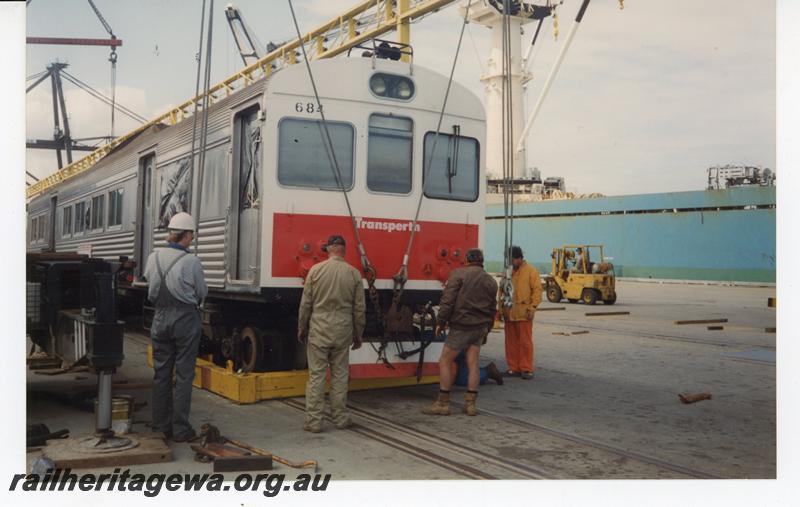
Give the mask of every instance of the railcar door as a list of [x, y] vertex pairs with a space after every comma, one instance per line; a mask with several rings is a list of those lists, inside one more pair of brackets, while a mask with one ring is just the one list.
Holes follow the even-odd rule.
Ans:
[[259, 262], [259, 212], [262, 195], [261, 180], [261, 123], [258, 105], [243, 111], [235, 116], [234, 133], [233, 167], [234, 180], [232, 205], [231, 209], [234, 215], [235, 227], [232, 229], [236, 235], [235, 243], [235, 266], [231, 266], [231, 276], [239, 282], [255, 283], [258, 278]]
[[143, 275], [147, 258], [152, 250], [153, 227], [152, 222], [153, 218], [152, 207], [152, 189], [153, 173], [155, 166], [155, 154], [152, 153], [145, 156], [140, 159], [139, 168], [138, 187], [137, 192], [136, 245], [135, 257], [137, 262], [136, 273], [137, 279]]

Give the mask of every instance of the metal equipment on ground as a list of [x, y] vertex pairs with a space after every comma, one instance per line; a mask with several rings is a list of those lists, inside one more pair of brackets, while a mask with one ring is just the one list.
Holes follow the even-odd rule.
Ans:
[[582, 300], [585, 304], [594, 305], [598, 300], [608, 304], [615, 304], [617, 297], [615, 286], [615, 277], [613, 264], [605, 261], [603, 245], [565, 245], [561, 247], [553, 249], [550, 274], [545, 277], [545, 291], [550, 302], [557, 303], [566, 298], [571, 304]]
[[46, 453], [58, 467], [87, 467], [115, 464], [147, 463], [166, 460], [172, 455], [155, 441], [140, 447], [140, 439], [116, 434], [112, 425], [112, 375], [124, 360], [123, 347], [124, 322], [117, 320], [115, 278], [120, 264], [73, 254], [44, 253], [27, 255], [27, 332], [32, 341], [48, 354], [57, 357], [63, 364], [70, 365], [86, 360], [98, 377], [95, 430], [92, 435], [66, 440], [48, 448]]

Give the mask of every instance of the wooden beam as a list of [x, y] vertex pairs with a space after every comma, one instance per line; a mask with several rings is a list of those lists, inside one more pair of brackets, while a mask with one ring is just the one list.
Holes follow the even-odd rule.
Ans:
[[679, 325], [702, 324], [709, 324], [728, 323], [727, 317], [722, 319], [710, 319], [688, 320], [684, 320], [674, 321], [674, 325]]

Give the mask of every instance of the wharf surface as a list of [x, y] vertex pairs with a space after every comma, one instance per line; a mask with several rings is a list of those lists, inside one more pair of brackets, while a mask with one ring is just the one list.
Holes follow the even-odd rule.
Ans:
[[[331, 473], [333, 480], [444, 479], [611, 479], [776, 478], [776, 334], [765, 331], [776, 326], [775, 309], [767, 306], [768, 298], [775, 297], [775, 288], [702, 285], [656, 284], [619, 281], [619, 303], [607, 308], [597, 305], [590, 311], [629, 311], [630, 315], [586, 317], [589, 307], [579, 304], [543, 302], [542, 307], [565, 306], [565, 311], [540, 312], [535, 319], [536, 370], [534, 379], [506, 378], [503, 387], [490, 382], [479, 389], [478, 416], [470, 418], [459, 411], [464, 388], [453, 389], [453, 414], [447, 417], [425, 416], [419, 411], [435, 397], [438, 387], [431, 385], [353, 392], [349, 396], [354, 427], [337, 431], [328, 420], [320, 434], [303, 432], [303, 398], [264, 401], [240, 406], [210, 392], [194, 389], [191, 421], [198, 428], [205, 422], [218, 426], [222, 434], [294, 461], [317, 459], [319, 473]], [[45, 423], [53, 431], [68, 427], [75, 438], [92, 433], [93, 416], [59, 400], [67, 394], [95, 385], [95, 377], [87, 372], [45, 376], [27, 371], [27, 421]], [[133, 331], [126, 333], [125, 360], [114, 381], [140, 385], [138, 389], [120, 391], [148, 404], [134, 414], [134, 430], [149, 433], [151, 371], [146, 362], [147, 337]], [[132, 473], [211, 473], [211, 465], [195, 462], [189, 445], [172, 443], [174, 462], [131, 466]], [[493, 360], [500, 370], [505, 370], [503, 333], [496, 329], [481, 352], [481, 365]], [[706, 325], [675, 325], [674, 321], [728, 319], [723, 330], [709, 330]], [[711, 400], [682, 405], [677, 394], [711, 393]], [[276, 464], [274, 472], [294, 477], [302, 471]], [[27, 454], [28, 470], [40, 451]], [[111, 469], [85, 469], [95, 473]]]

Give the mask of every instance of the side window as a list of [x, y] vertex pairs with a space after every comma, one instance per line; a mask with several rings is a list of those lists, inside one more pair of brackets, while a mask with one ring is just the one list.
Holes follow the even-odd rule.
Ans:
[[189, 212], [191, 178], [190, 171], [190, 159], [188, 155], [176, 161], [159, 168], [159, 191], [158, 228], [165, 229], [173, 216], [180, 212]]
[[412, 184], [413, 122], [409, 119], [377, 114], [373, 114], [369, 120], [367, 185], [370, 190], [382, 192], [405, 194], [411, 192]]
[[108, 193], [108, 227], [122, 225], [122, 216], [123, 188], [119, 188]]
[[73, 221], [72, 212], [73, 208], [70, 204], [70, 206], [65, 206], [62, 210], [62, 236], [64, 237], [72, 235], [72, 231]]
[[104, 211], [104, 195], [100, 195], [92, 198], [91, 213], [91, 230], [103, 229]]
[[[340, 188], [334, 173], [333, 159], [329, 150], [322, 122], [318, 120], [307, 120], [284, 118], [279, 125], [278, 179], [282, 185], [330, 189]], [[354, 129], [350, 124], [335, 122], [327, 122], [335, 156], [340, 172], [342, 186], [347, 189], [352, 188], [353, 181]]]
[[46, 218], [45, 214], [40, 216], [36, 217], [31, 220], [31, 230], [30, 235], [32, 243], [37, 243], [42, 241], [45, 237], [45, 232], [46, 224], [45, 222]]
[[74, 234], [84, 233], [85, 228], [85, 220], [86, 204], [84, 200], [75, 204], [74, 227]]
[[[436, 142], [436, 132], [427, 132], [424, 139], [424, 162], [423, 179], [424, 195], [430, 198], [474, 202], [478, 196], [479, 142], [475, 139], [458, 135], [458, 128], [456, 125], [454, 135], [440, 133]], [[430, 167], [426, 166], [430, 159]]]

